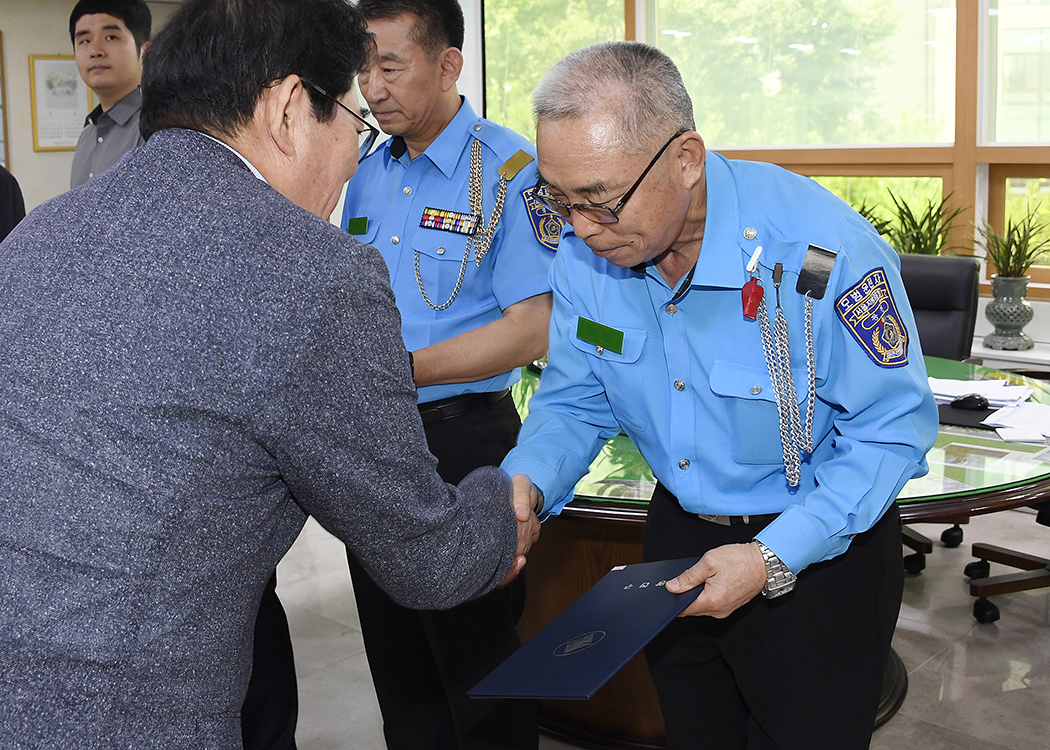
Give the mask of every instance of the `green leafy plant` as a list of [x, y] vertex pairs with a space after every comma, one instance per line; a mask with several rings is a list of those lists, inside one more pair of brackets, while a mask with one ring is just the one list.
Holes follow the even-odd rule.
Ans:
[[885, 236], [889, 230], [892, 222], [888, 219], [883, 218], [876, 210], [877, 206], [869, 206], [865, 200], [859, 207], [855, 207], [855, 210], [872, 225], [880, 235]]
[[1004, 232], [1000, 234], [992, 227], [986, 224], [978, 229], [981, 239], [974, 241], [985, 249], [987, 260], [994, 265], [1000, 277], [1023, 277], [1041, 254], [1050, 249], [1050, 234], [1046, 233], [1050, 222], [1038, 219], [1039, 204], [1018, 221], [1008, 218]]
[[963, 208], [951, 208], [949, 204], [952, 194], [943, 198], [938, 202], [933, 199], [929, 200], [923, 210], [917, 213], [901, 198], [889, 191], [895, 209], [894, 216], [886, 222], [884, 229], [875, 224], [877, 230], [898, 253], [933, 255], [939, 255], [948, 248], [946, 244], [955, 220], [962, 212]]

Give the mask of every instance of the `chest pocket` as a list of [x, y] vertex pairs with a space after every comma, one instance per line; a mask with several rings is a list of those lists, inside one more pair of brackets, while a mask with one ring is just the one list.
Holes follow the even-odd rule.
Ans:
[[[415, 262], [414, 253], [419, 252], [419, 269], [426, 291], [432, 302], [440, 304], [448, 300], [456, 289], [469, 236], [446, 231], [416, 227], [406, 261], [410, 266]], [[472, 251], [467, 261], [467, 266], [464, 272], [464, 279], [469, 281], [478, 271]]]
[[369, 220], [366, 229], [366, 231], [360, 234], [351, 234], [352, 237], [365, 244], [372, 245], [374, 246], [377, 233], [380, 225], [380, 221]]
[[[783, 462], [783, 449], [775, 394], [766, 366], [756, 367], [716, 359], [711, 372], [710, 388], [723, 411], [726, 430], [729, 437], [730, 459], [739, 464], [779, 464]], [[800, 405], [805, 396], [806, 371], [797, 369], [792, 372]]]
[[623, 333], [622, 352], [617, 352], [609, 348], [578, 338], [576, 334], [580, 320], [578, 315], [571, 333], [571, 342], [574, 347], [587, 355], [592, 370], [601, 381], [609, 395], [615, 417], [621, 425], [637, 432], [645, 431], [648, 420], [642, 399], [629, 397], [648, 385], [644, 378], [644, 371], [639, 362], [648, 333], [643, 329], [616, 328]]

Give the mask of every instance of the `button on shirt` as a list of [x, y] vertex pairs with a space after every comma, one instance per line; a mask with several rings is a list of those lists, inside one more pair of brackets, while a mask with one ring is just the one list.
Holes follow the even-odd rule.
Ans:
[[[504, 208], [491, 248], [478, 267], [471, 249], [461, 287], [453, 303], [441, 311], [432, 310], [422, 298], [415, 276], [415, 257], [419, 253], [419, 269], [427, 295], [436, 306], [447, 301], [455, 289], [468, 239], [466, 235], [419, 226], [426, 208], [470, 214], [468, 193], [471, 144], [477, 138], [482, 144], [483, 200], [484, 223], [488, 226], [496, 200], [499, 167], [520, 149], [535, 157], [535, 149], [526, 139], [507, 129], [480, 118], [465, 99], [455, 117], [425, 152], [411, 161], [401, 138], [386, 140], [360, 164], [347, 189], [341, 226], [346, 229], [351, 218], [367, 217], [367, 228], [357, 238], [378, 248], [386, 262], [402, 319], [402, 336], [409, 351], [437, 343], [501, 318], [504, 309], [533, 296], [550, 291], [548, 272], [555, 253], [538, 240], [522, 193], [536, 184], [537, 174], [534, 160], [508, 182]], [[520, 379], [517, 370], [481, 381], [420, 387], [420, 404], [467, 393], [502, 390]]]
[[86, 118], [85, 127], [78, 140], [71, 170], [71, 189], [80, 186], [96, 175], [110, 168], [128, 151], [144, 143], [139, 127], [142, 98], [140, 89], [136, 88], [104, 113], [98, 105]]
[[[558, 512], [606, 439], [624, 429], [657, 475], [689, 512], [722, 515], [782, 514], [757, 536], [794, 571], [844, 552], [852, 535], [865, 531], [879, 519], [908, 479], [927, 473], [924, 456], [937, 435], [937, 414], [894, 252], [855, 213], [817, 184], [773, 166], [728, 160], [708, 151], [706, 163], [708, 210], [702, 247], [690, 288], [677, 299], [674, 315], [667, 306], [675, 293], [651, 263], [636, 269], [615, 267], [595, 256], [569, 229], [564, 236], [551, 274], [554, 296], [549, 363], [515, 448], [502, 465], [510, 474], [527, 473], [545, 495], [545, 512]], [[815, 302], [813, 316], [816, 392], [813, 421], [814, 453], [803, 455], [800, 487], [787, 485], [776, 402], [763, 351], [759, 323], [743, 318], [741, 288], [749, 277], [745, 267], [756, 247], [761, 244], [760, 268], [770, 312], [776, 303], [771, 267], [778, 262], [785, 266], [780, 294], [790, 333], [792, 365], [801, 413], [805, 419], [808, 386], [804, 321], [805, 298], [794, 289], [810, 243], [839, 252], [824, 298]], [[835, 300], [877, 268], [885, 269], [892, 296], [911, 340], [906, 364], [894, 368], [877, 365], [837, 315]], [[576, 335], [581, 317], [623, 332], [622, 352], [600, 351]], [[746, 238], [743, 227], [755, 227], [753, 240]]]

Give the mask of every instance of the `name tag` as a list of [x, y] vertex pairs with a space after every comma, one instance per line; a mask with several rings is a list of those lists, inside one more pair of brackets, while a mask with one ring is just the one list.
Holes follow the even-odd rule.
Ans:
[[363, 235], [367, 233], [368, 225], [368, 217], [357, 217], [348, 219], [347, 232], [352, 235]]
[[619, 354], [623, 353], [624, 332], [582, 317], [578, 320], [577, 333], [577, 338], [587, 342]]

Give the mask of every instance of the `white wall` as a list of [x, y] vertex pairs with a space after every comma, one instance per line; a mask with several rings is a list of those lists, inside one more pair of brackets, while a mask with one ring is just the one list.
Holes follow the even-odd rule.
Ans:
[[[69, 182], [73, 151], [37, 152], [33, 150], [32, 121], [30, 104], [29, 55], [72, 55], [72, 46], [68, 31], [69, 15], [76, 0], [1, 0], [0, 5], [0, 31], [3, 37], [3, 66], [5, 82], [6, 128], [9, 157], [7, 168], [18, 179], [28, 210], [69, 189]], [[174, 11], [178, 4], [162, 0], [148, 3], [152, 12], [154, 33], [158, 30]]]

